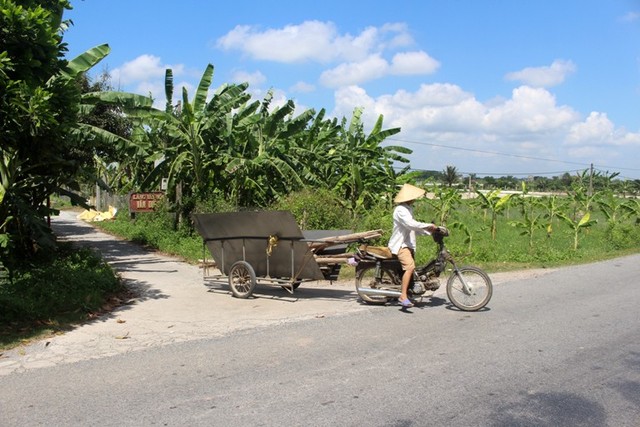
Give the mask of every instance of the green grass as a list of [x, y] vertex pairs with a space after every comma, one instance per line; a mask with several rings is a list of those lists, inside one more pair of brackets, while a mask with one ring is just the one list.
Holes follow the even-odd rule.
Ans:
[[[558, 220], [554, 220], [551, 234], [547, 234], [546, 227], [534, 231], [533, 246], [529, 247], [529, 237], [521, 235], [523, 230], [511, 225], [513, 221], [522, 219], [519, 210], [515, 208], [498, 217], [496, 241], [491, 240], [488, 219], [480, 211], [464, 201], [447, 221], [451, 234], [446, 243], [460, 264], [474, 264], [490, 272], [547, 267], [586, 263], [640, 252], [640, 227], [631, 219], [621, 221], [612, 227], [601, 213], [595, 211], [591, 217], [599, 222], [579, 234], [579, 246], [577, 250], [573, 250], [573, 236], [569, 227]], [[165, 214], [139, 214], [134, 222], [125, 215], [119, 214], [114, 221], [95, 223], [103, 230], [168, 254], [174, 255], [193, 263], [202, 257], [202, 239], [198, 234], [185, 226], [174, 232], [171, 218]], [[385, 233], [375, 244], [386, 245], [391, 229], [391, 212], [371, 212], [372, 218], [366, 218], [359, 222], [360, 228], [344, 224], [344, 228], [354, 228], [357, 232], [381, 227]], [[432, 258], [436, 247], [429, 236], [418, 236], [417, 263], [423, 263]], [[424, 219], [432, 217], [433, 213], [427, 205], [423, 203], [415, 207], [415, 217]], [[456, 222], [465, 225], [472, 239], [469, 245], [467, 233], [452, 226]], [[348, 278], [348, 268], [343, 268], [344, 274]]]
[[0, 281], [0, 349], [10, 348], [32, 339], [66, 330], [72, 325], [86, 321], [100, 311], [107, 300], [125, 291], [115, 272], [97, 255], [88, 249], [77, 249], [68, 244], [61, 244], [57, 253], [47, 256], [43, 256], [12, 272], [12, 278]]
[[[523, 219], [521, 213], [515, 208], [498, 217], [496, 240], [491, 240], [489, 218], [485, 219], [481, 212], [474, 211], [469, 205], [463, 203], [456, 211], [447, 224], [452, 224], [456, 222], [464, 224], [469, 231], [472, 239], [469, 245], [467, 233], [450, 226], [451, 234], [446, 242], [450, 251], [465, 264], [475, 264], [489, 271], [502, 271], [533, 268], [550, 267], [586, 263], [640, 252], [640, 228], [633, 218], [618, 222], [614, 225], [607, 223], [606, 218], [597, 210], [592, 213], [591, 218], [598, 221], [593, 227], [583, 229], [579, 234], [579, 244], [577, 250], [573, 250], [573, 234], [568, 226], [557, 219], [554, 220], [551, 233], [547, 234], [546, 227], [534, 230], [533, 245], [529, 246], [529, 237], [521, 234], [524, 230], [510, 224]], [[434, 245], [429, 236], [418, 237], [418, 247], [417, 261], [423, 261], [432, 256]]]
[[190, 263], [197, 263], [202, 257], [203, 246], [201, 237], [194, 231], [186, 227], [180, 227], [177, 231], [173, 229], [173, 219], [167, 214], [143, 213], [137, 214], [136, 219], [132, 220], [124, 213], [119, 212], [114, 220], [94, 223], [96, 227], [110, 234], [124, 238], [133, 242], [167, 254], [179, 257]]

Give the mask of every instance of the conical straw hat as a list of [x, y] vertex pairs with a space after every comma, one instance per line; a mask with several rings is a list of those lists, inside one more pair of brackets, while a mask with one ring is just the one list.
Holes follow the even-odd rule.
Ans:
[[424, 190], [409, 184], [405, 183], [400, 190], [394, 199], [394, 203], [398, 204], [414, 200], [420, 198], [427, 192]]

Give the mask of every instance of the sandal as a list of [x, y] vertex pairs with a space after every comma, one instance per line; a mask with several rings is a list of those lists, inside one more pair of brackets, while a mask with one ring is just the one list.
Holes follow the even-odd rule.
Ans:
[[407, 298], [403, 300], [400, 300], [401, 305], [406, 308], [409, 308], [414, 306], [414, 304]]

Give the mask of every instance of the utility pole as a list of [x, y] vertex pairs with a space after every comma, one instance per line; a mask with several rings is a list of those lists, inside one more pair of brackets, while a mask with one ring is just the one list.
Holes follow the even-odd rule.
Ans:
[[590, 165], [589, 185], [589, 189], [588, 194], [590, 198], [593, 194], [593, 179], [594, 167], [592, 162]]

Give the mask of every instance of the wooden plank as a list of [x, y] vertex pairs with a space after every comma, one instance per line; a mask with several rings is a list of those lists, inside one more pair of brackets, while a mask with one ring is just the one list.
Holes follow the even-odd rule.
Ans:
[[366, 240], [378, 238], [382, 235], [382, 229], [378, 230], [372, 230], [368, 231], [349, 234], [345, 235], [328, 237], [317, 240], [309, 243], [309, 246], [312, 250], [317, 251], [336, 244], [352, 243], [357, 242], [361, 240]]

